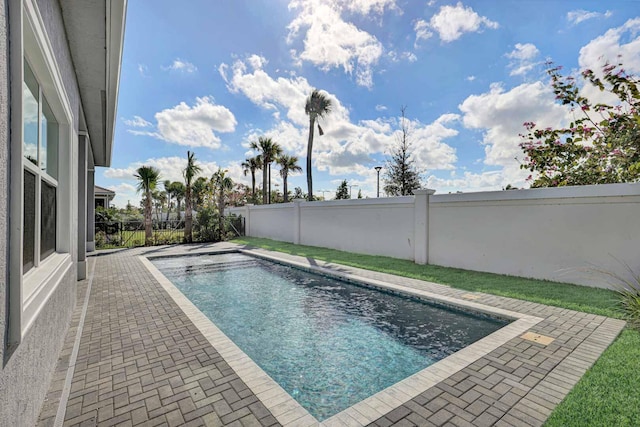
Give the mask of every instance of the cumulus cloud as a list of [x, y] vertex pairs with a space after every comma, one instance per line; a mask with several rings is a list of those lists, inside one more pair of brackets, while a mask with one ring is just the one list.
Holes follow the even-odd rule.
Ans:
[[604, 13], [598, 12], [592, 12], [582, 9], [570, 11], [567, 14], [567, 19], [571, 24], [576, 25], [582, 22], [590, 19], [601, 18], [608, 18], [612, 16], [612, 12], [608, 10]]
[[473, 173], [465, 170], [462, 176], [456, 176], [456, 174], [449, 178], [441, 178], [431, 174], [426, 180], [426, 188], [437, 189], [438, 194], [460, 191], [469, 192], [500, 190], [505, 186], [504, 182], [508, 180], [503, 171], [490, 171], [478, 173]]
[[353, 23], [345, 21], [342, 15], [345, 10], [353, 13], [368, 14], [372, 13], [381, 14], [385, 8], [395, 7], [395, 1], [387, 1], [383, 0], [371, 1], [361, 0], [353, 2], [340, 1], [330, 2], [323, 0], [294, 0], [289, 3], [289, 9], [297, 11], [297, 15], [288, 26], [289, 33], [287, 37], [288, 44], [292, 45], [302, 38], [303, 48], [290, 50], [295, 61], [307, 61], [326, 71], [335, 68], [342, 68], [347, 74], [355, 74], [355, 78], [358, 85], [369, 87], [373, 86], [373, 68], [378, 62], [383, 53], [383, 46], [375, 36], [359, 28]]
[[533, 68], [541, 62], [535, 62], [540, 52], [534, 44], [530, 43], [523, 44], [517, 43], [512, 51], [506, 54], [505, 56], [510, 59], [509, 66], [511, 76], [520, 76], [524, 75], [533, 69]]
[[375, 107], [375, 110], [378, 111], [383, 111], [387, 110], [387, 108], [386, 106], [381, 104], [377, 104]]
[[437, 32], [441, 40], [446, 43], [454, 41], [461, 37], [464, 33], [475, 32], [481, 32], [484, 28], [497, 29], [500, 25], [486, 17], [478, 15], [471, 7], [465, 6], [459, 1], [455, 6], [449, 5], [442, 6], [437, 14], [432, 16], [429, 22], [421, 20], [417, 21], [414, 27], [416, 34], [416, 42], [426, 39], [432, 36], [432, 32]]
[[173, 61], [171, 65], [167, 67], [163, 67], [165, 70], [190, 74], [197, 71], [197, 67], [193, 64], [187, 61], [184, 61], [178, 58]]
[[[221, 67], [221, 71], [227, 82], [230, 91], [243, 94], [253, 102], [263, 108], [283, 113], [274, 126], [270, 129], [257, 129], [249, 131], [244, 140], [251, 141], [260, 136], [266, 135], [282, 145], [285, 151], [293, 153], [304, 159], [306, 155], [306, 145], [309, 120], [304, 111], [305, 100], [314, 88], [302, 77], [285, 78], [281, 77], [274, 78], [262, 69], [251, 69], [247, 61], [238, 60], [230, 66]], [[376, 156], [381, 157], [388, 153], [396, 138], [398, 119], [393, 117], [364, 120], [353, 123], [348, 110], [334, 94], [327, 93], [328, 98], [332, 100], [332, 111], [323, 121], [324, 136], [314, 138], [314, 166], [332, 175], [348, 173], [352, 174], [361, 171], [368, 174]], [[417, 121], [411, 122], [415, 133], [416, 160], [419, 166], [434, 169], [451, 169], [456, 158], [454, 149], [446, 144], [444, 140], [457, 134], [453, 128], [458, 116], [446, 114], [431, 124], [423, 124]], [[378, 110], [382, 111], [385, 107], [380, 105]]]
[[483, 135], [482, 143], [485, 147], [485, 155], [484, 164], [502, 167], [504, 180], [500, 185], [512, 184], [518, 186], [523, 185], [527, 174], [519, 168], [519, 163], [515, 159], [522, 156], [522, 152], [519, 146], [520, 141], [519, 134], [524, 133], [523, 122], [528, 121], [534, 121], [540, 127], [558, 127], [566, 124], [570, 114], [568, 109], [556, 103], [554, 94], [549, 86], [541, 82], [523, 84], [506, 91], [501, 84], [493, 84], [488, 92], [467, 97], [459, 107], [463, 115], [462, 120], [465, 127], [482, 131]]
[[148, 127], [152, 126], [152, 124], [141, 117], [136, 115], [133, 119], [125, 119], [124, 121], [125, 125], [133, 127]]
[[[627, 72], [635, 74], [640, 73], [640, 17], [627, 20], [622, 26], [610, 29], [600, 36], [591, 41], [580, 50], [578, 62], [581, 70], [590, 69], [600, 76], [602, 75], [602, 66], [607, 62], [613, 64], [622, 63]], [[610, 104], [618, 100], [607, 92], [602, 92], [590, 85], [585, 85], [582, 89], [582, 94], [595, 102], [600, 102]]]
[[129, 132], [135, 135], [147, 135], [171, 143], [193, 147], [205, 147], [217, 150], [221, 145], [220, 139], [215, 132], [234, 132], [237, 122], [232, 112], [224, 106], [215, 104], [214, 98], [209, 97], [196, 98], [196, 105], [190, 106], [183, 102], [172, 108], [161, 111], [154, 115], [157, 122], [157, 131], [141, 131], [130, 129]]
[[415, 22], [414, 26], [414, 30], [416, 34], [415, 44], [418, 45], [420, 41], [429, 39], [433, 36], [433, 32], [430, 31], [430, 27], [429, 23], [424, 20], [420, 19]]

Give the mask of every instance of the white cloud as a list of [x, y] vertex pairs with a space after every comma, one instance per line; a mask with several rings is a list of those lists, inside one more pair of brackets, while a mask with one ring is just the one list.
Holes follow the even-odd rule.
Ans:
[[419, 30], [424, 34], [423, 38], [428, 35], [430, 29], [437, 32], [441, 40], [446, 43], [454, 41], [461, 37], [464, 33], [473, 32], [480, 32], [484, 28], [497, 29], [500, 24], [476, 13], [471, 7], [465, 6], [459, 1], [455, 6], [447, 5], [441, 7], [438, 13], [432, 16], [427, 26], [422, 20], [417, 22], [415, 28], [417, 41], [418, 39]]
[[[309, 118], [304, 114], [304, 105], [307, 97], [312, 91], [311, 85], [302, 77], [286, 78], [280, 77], [274, 78], [261, 69], [248, 70], [246, 62], [238, 60], [231, 66], [222, 67], [222, 72], [232, 92], [245, 94], [255, 104], [267, 109], [286, 112], [286, 119], [279, 119], [271, 129], [257, 129], [249, 131], [245, 139], [250, 142], [260, 136], [265, 135], [282, 145], [285, 151], [297, 154], [302, 160], [306, 155], [306, 147]], [[351, 123], [349, 112], [335, 95], [327, 93], [332, 102], [332, 112], [324, 118], [322, 124], [325, 134], [314, 139], [314, 166], [332, 175], [348, 173], [369, 173], [375, 157], [383, 157], [394, 142], [398, 122], [397, 118], [379, 118]], [[416, 160], [420, 167], [436, 169], [451, 169], [456, 159], [454, 149], [442, 141], [458, 133], [448, 125], [454, 123], [458, 116], [447, 114], [434, 122], [426, 125], [416, 121], [412, 122], [415, 132]], [[385, 110], [386, 106], [378, 106], [379, 111]]]
[[469, 192], [500, 190], [505, 186], [504, 182], [509, 180], [506, 179], [503, 171], [492, 171], [476, 173], [465, 171], [462, 177], [458, 177], [454, 176], [450, 178], [441, 178], [431, 175], [426, 179], [426, 188], [436, 189], [438, 194], [460, 191]]
[[381, 104], [377, 104], [375, 107], [375, 110], [378, 111], [383, 111], [387, 110], [387, 107]]
[[[640, 16], [626, 21], [622, 26], [610, 29], [581, 48], [578, 61], [580, 70], [589, 69], [593, 70], [597, 75], [602, 76], [602, 67], [607, 62], [613, 64], [622, 63], [628, 73], [636, 74], [640, 73]], [[617, 103], [617, 98], [605, 91], [603, 92], [587, 83], [582, 89], [582, 94], [594, 102], [601, 102], [607, 104]], [[626, 44], [622, 40], [627, 40]]]
[[298, 14], [288, 26], [289, 33], [287, 39], [288, 44], [292, 44], [298, 40], [303, 32], [303, 50], [298, 53], [297, 49], [292, 49], [292, 55], [296, 61], [308, 61], [326, 71], [335, 68], [342, 68], [348, 74], [354, 74], [358, 85], [369, 87], [373, 86], [373, 68], [378, 62], [383, 53], [382, 45], [375, 36], [357, 27], [352, 22], [346, 22], [341, 15], [346, 3], [348, 11], [362, 13], [379, 13], [390, 5], [395, 5], [395, 2], [389, 1], [330, 2], [321, 0], [294, 0], [289, 3], [289, 9], [298, 11]]
[[205, 147], [217, 150], [221, 145], [220, 139], [214, 132], [234, 132], [237, 122], [232, 112], [224, 106], [216, 105], [212, 97], [196, 98], [196, 105], [190, 106], [183, 102], [172, 108], [161, 111], [155, 114], [157, 125], [157, 131], [146, 131], [128, 130], [131, 134], [150, 136], [171, 143], [193, 147]]
[[193, 73], [197, 71], [197, 67], [193, 64], [189, 62], [181, 60], [182, 59], [176, 58], [170, 66], [167, 67], [163, 67], [163, 69], [176, 72], [180, 72], [189, 74]]
[[608, 18], [612, 16], [612, 12], [608, 10], [604, 13], [598, 12], [592, 12], [581, 9], [570, 11], [567, 14], [567, 19], [571, 24], [576, 25], [582, 22], [590, 19], [601, 18]]
[[414, 30], [416, 34], [415, 45], [417, 45], [420, 41], [430, 39], [434, 34], [428, 29], [430, 28], [429, 23], [424, 20], [417, 20], [414, 25]]
[[469, 81], [473, 81], [477, 78], [475, 77], [477, 76], [471, 75], [465, 78], [467, 79], [465, 80]]
[[535, 61], [540, 52], [534, 44], [530, 43], [523, 44], [517, 43], [512, 51], [504, 55], [511, 60], [508, 66], [511, 70], [509, 75], [513, 76], [524, 75], [533, 69], [537, 65], [540, 63]]
[[493, 84], [488, 92], [467, 97], [459, 107], [463, 115], [463, 122], [466, 128], [482, 130], [483, 134], [482, 144], [486, 146], [484, 163], [493, 166], [501, 166], [503, 181], [500, 185], [512, 184], [518, 186], [524, 185], [524, 179], [528, 174], [524, 171], [519, 169], [519, 163], [514, 159], [523, 157], [522, 151], [519, 146], [520, 140], [519, 134], [524, 133], [523, 122], [528, 121], [534, 121], [540, 127], [558, 127], [566, 124], [569, 116], [569, 110], [555, 102], [555, 97], [550, 86], [539, 82], [521, 84], [506, 92], [500, 84]]
[[138, 64], [138, 70], [139, 74], [143, 77], [148, 77], [148, 68], [146, 65], [142, 64]]
[[395, 0], [342, 0], [340, 3], [342, 7], [353, 13], [358, 13], [364, 16], [372, 14], [382, 15], [386, 9], [400, 11]]
[[402, 60], [405, 60], [412, 63], [412, 62], [416, 62], [418, 58], [417, 57], [413, 52], [405, 51], [399, 53], [395, 51], [389, 51], [387, 55], [391, 61], [396, 62], [398, 62]]
[[124, 119], [124, 121], [125, 125], [133, 127], [147, 127], [152, 126], [152, 124], [141, 117], [135, 115], [133, 119]]

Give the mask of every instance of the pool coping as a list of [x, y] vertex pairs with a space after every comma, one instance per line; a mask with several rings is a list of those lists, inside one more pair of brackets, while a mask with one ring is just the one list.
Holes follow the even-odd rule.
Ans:
[[360, 276], [352, 273], [339, 272], [282, 257], [260, 253], [255, 250], [238, 248], [229, 250], [215, 250], [192, 255], [241, 253], [283, 264], [292, 265], [301, 269], [392, 292], [407, 295], [472, 312], [477, 312], [514, 321], [487, 336], [393, 385], [361, 401], [321, 422], [316, 419], [267, 374], [192, 303], [152, 264], [151, 259], [189, 255], [183, 254], [137, 257], [224, 359], [282, 425], [311, 426], [359, 426], [371, 423], [480, 359], [509, 341], [523, 334], [544, 319], [539, 317], [452, 297]]

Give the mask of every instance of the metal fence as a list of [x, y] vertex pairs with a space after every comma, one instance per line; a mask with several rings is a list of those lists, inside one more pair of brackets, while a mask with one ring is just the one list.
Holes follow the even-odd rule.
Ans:
[[[95, 241], [97, 249], [121, 247], [131, 248], [145, 245], [145, 228], [144, 221], [112, 221], [108, 222], [95, 222]], [[172, 220], [162, 221], [153, 220], [152, 225], [152, 245], [176, 244], [184, 242], [184, 220]], [[217, 233], [222, 236], [222, 240], [245, 235], [245, 223], [243, 217], [225, 217], [223, 233]], [[215, 232], [199, 232], [194, 224], [193, 242], [214, 242]]]

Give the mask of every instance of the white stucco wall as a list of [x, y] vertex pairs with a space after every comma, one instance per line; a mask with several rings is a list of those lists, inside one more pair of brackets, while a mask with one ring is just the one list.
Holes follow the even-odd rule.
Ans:
[[613, 184], [609, 185], [519, 190], [461, 194], [433, 195], [430, 199], [429, 238], [429, 263], [446, 266], [602, 287], [607, 287], [607, 277], [600, 271], [626, 273], [623, 262], [640, 272], [640, 223], [637, 216], [640, 211], [640, 184]]
[[[388, 256], [459, 268], [609, 288], [612, 282], [605, 272], [628, 276], [627, 264], [636, 274], [640, 274], [640, 220], [640, 183], [591, 186], [434, 195], [416, 204], [414, 196], [406, 197], [315, 202], [301, 202], [299, 215], [295, 214], [294, 204], [251, 207], [247, 235], [285, 241], [298, 243], [360, 253]], [[246, 216], [246, 207], [232, 209], [234, 213]]]
[[360, 199], [302, 203], [300, 207], [300, 244], [324, 247], [365, 254], [384, 255], [399, 258], [414, 259], [414, 216], [413, 197], [399, 197], [395, 198]]
[[293, 242], [293, 221], [294, 207], [292, 203], [286, 204], [279, 204], [256, 206], [252, 206], [247, 234], [256, 237], [262, 237], [282, 241]]

